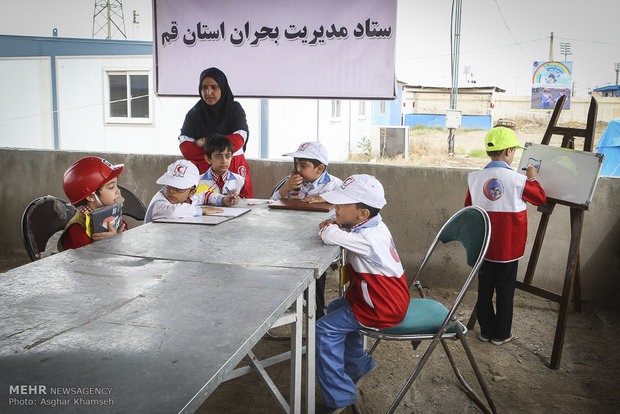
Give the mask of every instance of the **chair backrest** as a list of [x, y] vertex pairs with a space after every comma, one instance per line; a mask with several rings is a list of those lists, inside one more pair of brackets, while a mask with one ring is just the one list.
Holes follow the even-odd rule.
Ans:
[[415, 274], [410, 284], [410, 290], [431, 256], [438, 242], [447, 243], [454, 241], [460, 242], [465, 249], [467, 263], [471, 270], [462, 287], [444, 322], [442, 328], [448, 323], [455, 313], [484, 259], [489, 245], [491, 234], [491, 225], [489, 217], [485, 210], [476, 206], [469, 206], [462, 209], [452, 216], [442, 227], [432, 243], [426, 255]]
[[121, 195], [124, 199], [122, 210], [123, 215], [126, 215], [140, 221], [144, 220], [146, 212], [146, 207], [142, 201], [131, 191], [124, 186], [118, 185], [119, 190], [120, 188]]
[[[48, 195], [34, 200], [28, 205], [23, 214], [21, 223], [22, 231], [22, 237], [26, 251], [32, 261], [40, 259], [42, 254], [46, 249], [47, 242], [57, 232], [62, 230], [75, 214], [76, 210], [70, 203], [54, 196]], [[57, 252], [55, 243], [53, 249]]]
[[269, 197], [271, 197], [271, 195], [280, 189], [289, 177], [289, 175], [287, 175], [278, 182], [271, 193], [270, 192]]

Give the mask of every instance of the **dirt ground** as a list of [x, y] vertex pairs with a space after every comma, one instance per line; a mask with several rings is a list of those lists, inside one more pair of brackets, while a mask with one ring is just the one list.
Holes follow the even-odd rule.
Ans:
[[[406, 165], [414, 165], [448, 167], [482, 168], [490, 161], [484, 152], [484, 137], [488, 131], [482, 130], [457, 130], [454, 139], [454, 156], [448, 156], [448, 131], [440, 128], [411, 128], [410, 133], [410, 155], [408, 160], [403, 157], [372, 159], [372, 162]], [[527, 142], [540, 143], [546, 129], [546, 124], [530, 123], [519, 123], [515, 130], [521, 146]], [[607, 122], [598, 122], [595, 130], [594, 149], [606, 127]], [[368, 157], [363, 154], [355, 154], [350, 157], [349, 161], [360, 162], [368, 161]], [[558, 126], [578, 128], [585, 128], [585, 125], [577, 123], [564, 123], [559, 122]], [[550, 144], [556, 146], [561, 146], [562, 137], [553, 135]], [[575, 138], [575, 149], [583, 150], [584, 138]], [[518, 150], [511, 166], [515, 168], [518, 166], [521, 154]]]
[[[513, 326], [514, 341], [500, 347], [477, 340], [478, 326], [465, 335], [485, 379], [499, 413], [617, 413], [620, 396], [617, 383], [620, 373], [619, 339], [614, 329], [620, 326], [620, 306], [616, 303], [583, 303], [581, 313], [570, 312], [560, 368], [556, 370], [548, 369], [557, 317], [557, 305], [517, 290]], [[463, 391], [453, 372], [442, 348], [438, 347], [397, 409], [396, 413], [470, 413], [481, 412]], [[415, 352], [408, 342], [383, 342], [376, 350], [374, 356], [378, 366], [359, 389], [359, 406], [364, 414], [384, 413], [427, 347], [424, 343]], [[221, 385], [202, 406], [197, 413], [277, 413], [279, 408], [256, 373]], [[449, 345], [462, 373], [477, 393], [482, 394], [458, 341]], [[288, 342], [264, 338], [254, 350], [258, 357], [264, 358], [287, 350]], [[289, 363], [283, 363], [266, 369], [287, 398], [288, 396]], [[430, 286], [427, 290], [427, 296], [448, 305], [455, 299], [456, 290]], [[467, 321], [475, 302], [475, 285], [466, 296], [458, 315], [461, 320]], [[327, 302], [338, 295], [336, 273], [329, 273], [326, 291]], [[322, 398], [317, 384], [317, 406], [321, 406]], [[286, 334], [284, 326], [278, 333]], [[354, 413], [350, 407], [344, 413]]]
[[[554, 371], [548, 368], [558, 314], [558, 305], [517, 290], [513, 324], [514, 341], [500, 347], [477, 340], [478, 326], [467, 334], [468, 341], [500, 413], [614, 413], [619, 411], [620, 342], [614, 328], [620, 328], [620, 306], [619, 302], [599, 303], [583, 302], [582, 313], [570, 312], [560, 368]], [[396, 413], [479, 413], [477, 406], [467, 397], [453, 373], [442, 348], [438, 347], [399, 407]], [[409, 343], [383, 342], [374, 353], [378, 366], [359, 389], [359, 406], [364, 414], [384, 413], [426, 348], [426, 343], [414, 351]], [[411, 130], [411, 160], [376, 160], [380, 162], [479, 168], [488, 163], [488, 158], [470, 156], [472, 150], [481, 150], [485, 131], [457, 131], [455, 143], [456, 156], [448, 157], [446, 130]], [[281, 411], [256, 372], [222, 384], [199, 409], [197, 413], [276, 413]], [[264, 338], [253, 350], [260, 359], [288, 350], [289, 342]], [[287, 398], [290, 365], [285, 362], [268, 368], [268, 372]], [[529, 141], [539, 143], [544, 132], [545, 125], [519, 125], [516, 130], [521, 144]], [[480, 391], [459, 343], [450, 344], [461, 371], [476, 392]], [[429, 286], [426, 295], [449, 306], [456, 293], [455, 289]], [[27, 262], [25, 254], [0, 252], [0, 272]], [[459, 318], [467, 322], [476, 298], [476, 286], [472, 286], [460, 309]], [[337, 296], [336, 274], [332, 271], [328, 276], [326, 298], [328, 303]], [[605, 124], [597, 125], [596, 142], [604, 130]], [[322, 398], [317, 384], [317, 406], [321, 406]], [[282, 327], [274, 332], [285, 335], [287, 327]], [[344, 413], [353, 413], [352, 408], [347, 408]], [[578, 149], [583, 142], [577, 142]]]
[[[569, 316], [560, 368], [556, 370], [548, 369], [558, 315], [558, 305], [546, 300], [517, 290], [515, 301], [513, 328], [514, 340], [500, 347], [477, 340], [478, 326], [466, 335], [469, 344], [490, 390], [499, 413], [616, 413], [620, 402], [618, 382], [620, 375], [620, 341], [614, 329], [620, 326], [620, 305], [616, 303], [582, 303], [582, 312], [576, 313], [572, 308]], [[420, 375], [397, 409], [396, 413], [460, 413], [481, 412], [463, 391], [453, 372], [442, 348], [438, 346]], [[359, 389], [359, 406], [364, 414], [384, 413], [427, 348], [425, 343], [414, 351], [409, 342], [383, 342], [374, 353], [378, 366]], [[381, 159], [376, 162], [438, 166], [482, 168], [490, 161], [486, 156], [475, 157], [473, 151], [482, 149], [486, 130], [457, 131], [455, 142], [455, 157], [447, 155], [447, 134], [446, 130], [412, 129], [410, 159]], [[200, 409], [198, 413], [274, 413], [280, 410], [257, 375], [252, 374], [221, 385]], [[482, 394], [459, 342], [453, 342], [450, 347], [464, 376], [477, 393]], [[520, 143], [541, 141], [546, 125], [526, 124], [517, 126], [516, 130]], [[264, 339], [255, 347], [255, 353], [262, 358], [286, 351], [289, 342]], [[283, 363], [266, 369], [287, 398], [289, 363]], [[457, 293], [454, 289], [431, 286], [426, 295], [449, 306]], [[476, 286], [472, 286], [460, 309], [459, 318], [467, 322], [476, 300]], [[326, 292], [327, 303], [337, 296], [336, 274], [329, 274]], [[594, 146], [606, 127], [606, 123], [598, 123]], [[317, 384], [317, 408], [322, 405], [322, 397]], [[554, 137], [550, 143], [559, 147], [562, 137]], [[584, 140], [576, 139], [576, 148], [581, 150]], [[361, 161], [364, 157], [354, 156], [350, 161]], [[518, 165], [519, 152], [514, 160], [513, 167]], [[350, 407], [344, 413], [354, 413]], [[584, 128], [576, 124], [566, 126]]]

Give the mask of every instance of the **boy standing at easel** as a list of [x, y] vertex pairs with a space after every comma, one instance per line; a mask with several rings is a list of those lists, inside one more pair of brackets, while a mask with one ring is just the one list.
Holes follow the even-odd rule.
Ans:
[[[479, 272], [478, 297], [476, 307], [480, 329], [479, 340], [497, 345], [501, 345], [510, 341], [513, 337], [511, 330], [513, 311], [513, 300], [519, 259], [523, 256], [527, 237], [527, 218], [526, 201], [539, 206], [546, 202], [546, 194], [536, 179], [538, 169], [531, 165], [527, 167], [526, 175], [521, 175], [510, 168], [516, 149], [520, 148], [515, 132], [505, 127], [495, 127], [485, 137], [485, 149], [491, 161], [484, 169], [468, 174], [468, 191], [464, 206], [477, 205], [486, 210], [491, 220], [491, 241], [484, 261]], [[492, 298], [496, 293], [496, 305], [494, 310]]]

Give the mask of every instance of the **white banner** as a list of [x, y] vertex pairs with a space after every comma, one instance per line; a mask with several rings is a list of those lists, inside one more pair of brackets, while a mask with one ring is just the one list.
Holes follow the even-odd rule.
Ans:
[[258, 97], [290, 97], [390, 99], [395, 96], [395, 68], [396, 0], [154, 0], [154, 31], [156, 82], [158, 95], [197, 96], [199, 76], [202, 70], [215, 65], [227, 75], [233, 93], [237, 96]]

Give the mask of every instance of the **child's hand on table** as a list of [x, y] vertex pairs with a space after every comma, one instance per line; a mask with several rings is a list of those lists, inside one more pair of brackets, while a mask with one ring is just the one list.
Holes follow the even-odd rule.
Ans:
[[124, 231], [126, 227], [126, 223], [122, 223], [120, 228], [117, 231], [114, 227], [112, 221], [111, 221], [107, 223], [109, 231], [107, 232], [93, 233], [92, 238], [93, 241], [97, 241], [114, 236], [115, 235]]
[[319, 228], [321, 229], [331, 224], [336, 224], [336, 221], [333, 219], [328, 219], [326, 220], [325, 220], [319, 224]]
[[317, 195], [318, 196], [310, 196], [303, 199], [300, 201], [307, 203], [314, 203], [325, 202], [325, 201], [322, 197]]
[[201, 207], [203, 215], [213, 214], [214, 213], [223, 212], [224, 210], [220, 208], [213, 207], [207, 206], [203, 206]]

